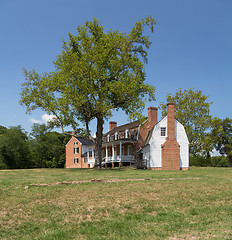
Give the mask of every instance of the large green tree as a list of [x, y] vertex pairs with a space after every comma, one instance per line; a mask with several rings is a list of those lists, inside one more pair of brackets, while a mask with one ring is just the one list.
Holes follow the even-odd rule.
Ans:
[[28, 138], [27, 134], [24, 129], [23, 130], [21, 126], [17, 126], [15, 127], [11, 127], [8, 129], [2, 129], [4, 130], [2, 134], [0, 134], [0, 158], [7, 168], [27, 168], [31, 167], [31, 157], [27, 140], [28, 140]]
[[94, 117], [97, 121], [97, 128], [95, 145], [96, 151], [96, 164], [101, 167], [102, 155], [102, 145], [103, 125], [105, 120], [111, 116], [113, 110], [117, 110], [122, 109], [131, 119], [140, 118], [146, 99], [150, 100], [154, 100], [154, 87], [145, 83], [144, 63], [147, 63], [147, 50], [151, 44], [148, 36], [145, 36], [145, 27], [148, 26], [152, 32], [156, 21], [150, 16], [145, 19], [138, 21], [128, 34], [117, 31], [110, 30], [105, 32], [97, 19], [93, 18], [93, 21], [88, 21], [83, 25], [77, 26], [77, 35], [69, 34], [69, 41], [63, 43], [63, 49], [61, 53], [54, 62], [55, 67], [55, 71], [50, 73], [39, 74], [34, 71], [28, 71], [24, 69], [25, 81], [22, 86], [21, 99], [21, 103], [26, 106], [28, 111], [40, 108], [47, 112], [55, 115], [56, 119], [55, 124], [62, 126], [71, 125], [75, 128], [78, 124], [78, 120], [84, 122], [88, 131], [88, 124]]
[[175, 102], [175, 113], [176, 119], [182, 123], [185, 127], [186, 132], [189, 140], [190, 146], [190, 156], [203, 155], [209, 155], [209, 153], [212, 149], [212, 144], [210, 138], [209, 129], [211, 124], [210, 105], [213, 103], [208, 101], [208, 96], [203, 94], [201, 90], [196, 90], [193, 88], [186, 90], [180, 90], [182, 89], [177, 90], [175, 94], [168, 93], [167, 95], [166, 102], [162, 102], [159, 107], [162, 111], [162, 116], [166, 116], [167, 112], [166, 107], [168, 102]]
[[216, 150], [219, 151], [221, 155], [225, 156], [225, 154], [228, 158], [228, 166], [231, 167], [232, 163], [232, 119], [226, 118], [224, 119], [214, 118], [212, 122], [212, 126], [211, 137], [213, 143]]

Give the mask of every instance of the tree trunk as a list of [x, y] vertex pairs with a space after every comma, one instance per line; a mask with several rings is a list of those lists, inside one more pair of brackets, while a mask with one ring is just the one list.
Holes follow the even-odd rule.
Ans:
[[96, 135], [95, 148], [96, 152], [95, 161], [95, 167], [100, 167], [101, 169], [102, 163], [102, 141], [103, 131], [103, 127], [104, 121], [102, 117], [97, 117], [97, 130]]
[[86, 123], [86, 129], [88, 137], [90, 136], [89, 125], [87, 121]]
[[85, 120], [86, 130], [89, 138], [90, 135], [89, 126], [89, 122], [86, 118]]

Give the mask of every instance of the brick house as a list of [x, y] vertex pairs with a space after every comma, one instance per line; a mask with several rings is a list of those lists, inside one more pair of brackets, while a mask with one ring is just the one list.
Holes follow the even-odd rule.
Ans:
[[66, 168], [87, 168], [92, 167], [90, 164], [85, 162], [84, 159], [83, 155], [88, 151], [88, 147], [94, 144], [93, 143], [92, 141], [81, 137], [75, 136], [74, 137], [74, 132], [73, 135], [69, 141], [66, 145]]
[[109, 131], [103, 135], [102, 150], [103, 161], [102, 162], [104, 167], [118, 167], [131, 165], [136, 163], [140, 159], [142, 159], [142, 152], [141, 152], [143, 144], [148, 132], [154, 127], [155, 122], [157, 122], [157, 108], [149, 107], [148, 110], [148, 117], [146, 121], [142, 124], [138, 121], [133, 122], [119, 126], [117, 126], [117, 122], [112, 122], [114, 121], [109, 122]]
[[[103, 158], [102, 163], [104, 167], [119, 167], [134, 164], [141, 165], [145, 164], [148, 169], [162, 169], [171, 170], [188, 169], [189, 165], [188, 140], [186, 133], [182, 124], [175, 120], [175, 105], [170, 103], [166, 106], [168, 107], [167, 116], [157, 123], [157, 113], [158, 109], [154, 107], [148, 107], [148, 119], [141, 124], [138, 120], [133, 122], [119, 126], [117, 126], [117, 122], [109, 121], [109, 131], [103, 135], [102, 150], [102, 154]], [[86, 147], [85, 154], [82, 150], [82, 157], [84, 157], [82, 167], [86, 166], [93, 167], [95, 160], [95, 152], [92, 140]]]

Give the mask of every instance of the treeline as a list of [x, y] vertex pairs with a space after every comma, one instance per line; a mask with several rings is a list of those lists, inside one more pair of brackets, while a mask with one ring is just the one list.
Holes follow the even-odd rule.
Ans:
[[53, 168], [63, 168], [65, 165], [65, 145], [71, 137], [54, 131], [50, 132], [45, 124], [34, 124], [32, 127], [32, 131], [29, 135], [21, 126], [12, 127], [8, 128], [0, 126], [0, 169], [12, 169], [35, 168], [40, 168], [44, 167]]
[[189, 162], [190, 166], [210, 167], [228, 167], [229, 163], [229, 161], [228, 157], [224, 156], [205, 156], [190, 156]]

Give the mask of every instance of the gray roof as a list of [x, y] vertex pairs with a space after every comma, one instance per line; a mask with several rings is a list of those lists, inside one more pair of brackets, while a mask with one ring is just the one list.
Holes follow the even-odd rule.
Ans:
[[94, 144], [94, 142], [88, 139], [81, 137], [74, 137], [84, 145], [89, 146], [90, 146]]
[[140, 123], [140, 121], [139, 120], [129, 123], [116, 127], [112, 129], [103, 135], [107, 135], [110, 134], [110, 135], [115, 133], [116, 132], [126, 131], [124, 130], [129, 129], [127, 130], [134, 128], [139, 127]]
[[154, 127], [148, 132], [148, 133], [144, 142], [143, 147], [144, 147], [149, 144], [150, 138], [151, 138]]

